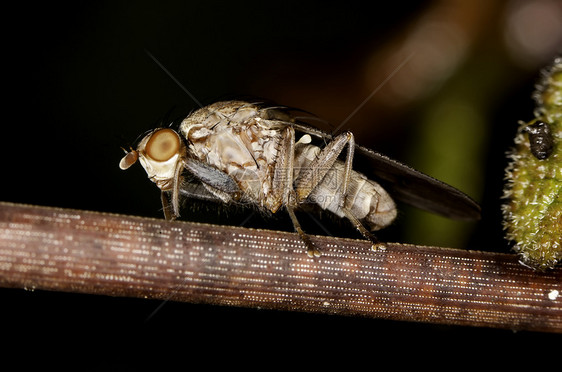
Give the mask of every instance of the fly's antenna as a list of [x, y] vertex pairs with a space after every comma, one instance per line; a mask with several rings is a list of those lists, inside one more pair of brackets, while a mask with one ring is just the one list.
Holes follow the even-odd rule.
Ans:
[[123, 145], [119, 147], [126, 153], [131, 152], [127, 150], [128, 147], [131, 151], [135, 148], [136, 148], [141, 139], [143, 138], [151, 132], [154, 130], [152, 129], [147, 129], [142, 133], [136, 136], [134, 140], [130, 141], [126, 140], [123, 136], [119, 136], [119, 139], [121, 143], [126, 143], [126, 145]]

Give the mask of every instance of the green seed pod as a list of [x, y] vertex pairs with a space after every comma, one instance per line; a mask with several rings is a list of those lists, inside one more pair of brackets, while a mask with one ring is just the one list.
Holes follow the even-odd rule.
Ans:
[[533, 96], [536, 102], [535, 118], [528, 123], [520, 122], [515, 141], [515, 146], [508, 154], [510, 162], [506, 170], [506, 181], [504, 196], [507, 200], [502, 209], [507, 239], [514, 242], [514, 250], [518, 253], [523, 264], [538, 270], [553, 268], [562, 258], [562, 87], [562, 55], [554, 59], [554, 64], [542, 72], [542, 78]]

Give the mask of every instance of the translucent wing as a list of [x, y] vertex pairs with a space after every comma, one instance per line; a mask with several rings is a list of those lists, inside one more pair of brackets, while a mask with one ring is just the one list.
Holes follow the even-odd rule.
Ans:
[[[481, 208], [473, 199], [457, 189], [447, 184], [386, 156], [361, 146], [356, 146], [356, 169], [367, 175], [374, 174], [376, 178], [395, 198], [418, 208], [442, 215], [452, 219], [473, 220], [480, 218]], [[358, 161], [360, 157], [364, 158], [364, 163]]]
[[[468, 220], [480, 219], [481, 209], [476, 202], [464, 193], [453, 187], [389, 157], [362, 146], [356, 144], [353, 166], [358, 171], [378, 182], [396, 199], [421, 209], [442, 215], [451, 219]], [[326, 141], [332, 140], [332, 135], [306, 124], [293, 120], [293, 125], [296, 131], [306, 133]], [[272, 110], [269, 116], [284, 120], [289, 115], [295, 117], [294, 109], [290, 114], [281, 110]], [[301, 112], [300, 117], [308, 115]]]

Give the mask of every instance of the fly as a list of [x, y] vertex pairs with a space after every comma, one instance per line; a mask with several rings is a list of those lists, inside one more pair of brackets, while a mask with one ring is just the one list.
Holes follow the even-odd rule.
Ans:
[[[170, 128], [157, 128], [147, 134], [139, 143], [136, 150], [131, 149], [120, 162], [120, 169], [127, 169], [138, 160], [151, 180], [160, 188], [164, 214], [167, 221], [179, 217], [180, 198], [190, 197], [227, 203], [247, 203], [276, 214], [282, 208], [287, 211], [297, 232], [305, 244], [309, 256], [320, 256], [319, 251], [304, 232], [294, 212], [309, 202], [342, 218], [347, 218], [363, 236], [371, 241], [374, 249], [382, 245], [372, 232], [390, 225], [397, 215], [396, 205], [391, 195], [414, 206], [455, 219], [479, 219], [481, 210], [477, 203], [460, 191], [395, 160], [356, 144], [352, 132], [345, 132], [334, 137], [329, 134], [300, 122], [286, 109], [242, 101], [225, 101], [212, 104], [195, 111], [182, 121], [177, 131]], [[364, 173], [353, 168], [353, 159], [358, 156], [367, 160]], [[314, 144], [313, 139], [323, 142], [324, 146]], [[187, 174], [191, 175], [197, 182], [188, 181]], [[377, 183], [366, 176], [376, 177]]]

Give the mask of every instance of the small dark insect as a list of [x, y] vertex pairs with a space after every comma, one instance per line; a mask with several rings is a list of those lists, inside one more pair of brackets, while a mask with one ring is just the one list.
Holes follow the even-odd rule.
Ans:
[[[177, 131], [169, 128], [157, 128], [146, 135], [139, 143], [136, 150], [131, 149], [120, 162], [121, 169], [126, 169], [139, 160], [150, 178], [162, 191], [161, 196], [165, 218], [171, 221], [179, 216], [180, 197], [184, 196], [227, 203], [247, 203], [275, 214], [281, 208], [286, 209], [296, 230], [307, 247], [309, 256], [319, 256], [319, 251], [301, 228], [294, 211], [308, 204], [314, 204], [350, 221], [362, 235], [372, 241], [374, 250], [381, 245], [371, 231], [378, 230], [391, 224], [397, 213], [395, 204], [386, 189], [395, 197], [417, 207], [457, 219], [476, 219], [480, 217], [480, 207], [470, 198], [456, 189], [392, 159], [356, 144], [352, 132], [345, 132], [335, 137], [298, 121], [289, 109], [241, 101], [225, 101], [215, 103], [195, 111], [182, 121]], [[362, 174], [352, 164], [355, 158], [361, 158]], [[313, 144], [313, 138], [326, 144], [322, 147]]]
[[523, 130], [528, 134], [530, 146], [530, 151], [537, 159], [541, 160], [545, 159], [550, 156], [553, 150], [554, 140], [550, 128], [548, 124], [540, 120], [536, 120], [531, 124], [527, 125]]

